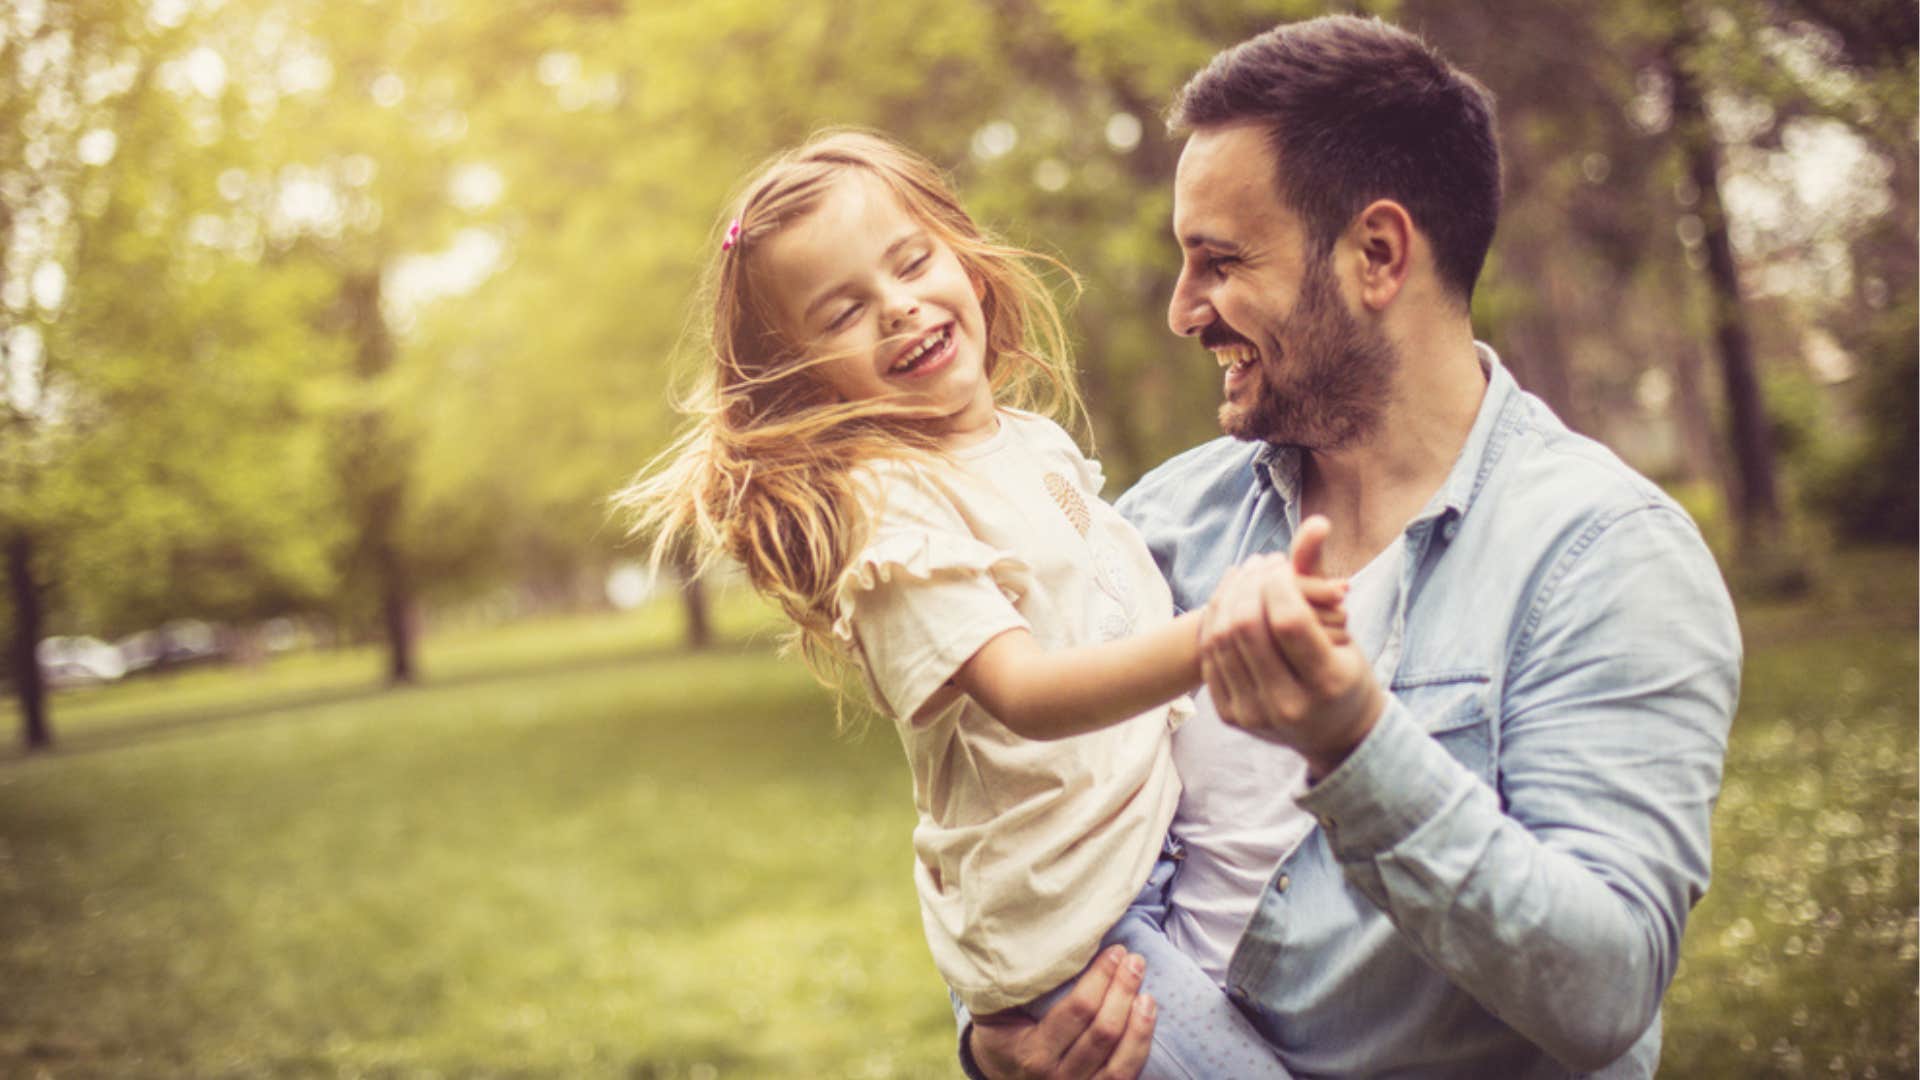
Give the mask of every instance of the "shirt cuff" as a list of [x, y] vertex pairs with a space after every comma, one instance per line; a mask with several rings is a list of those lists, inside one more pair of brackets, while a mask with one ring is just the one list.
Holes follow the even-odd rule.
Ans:
[[1459, 798], [1464, 789], [1478, 781], [1421, 728], [1404, 704], [1389, 694], [1388, 705], [1373, 729], [1340, 765], [1301, 795], [1298, 804], [1317, 819], [1337, 857], [1346, 862], [1390, 851]]

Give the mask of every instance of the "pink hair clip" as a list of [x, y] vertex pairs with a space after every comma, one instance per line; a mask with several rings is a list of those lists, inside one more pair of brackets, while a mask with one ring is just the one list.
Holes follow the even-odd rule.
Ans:
[[723, 253], [732, 250], [739, 241], [741, 230], [740, 221], [736, 218], [730, 224], [725, 237], [721, 246]]

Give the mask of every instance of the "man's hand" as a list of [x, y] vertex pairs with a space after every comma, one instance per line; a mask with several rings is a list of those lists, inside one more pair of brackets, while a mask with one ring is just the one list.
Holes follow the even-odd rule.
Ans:
[[1145, 961], [1116, 945], [1104, 951], [1080, 977], [1074, 986], [1041, 1020], [1011, 1019], [974, 1020], [970, 1046], [976, 1065], [994, 1080], [1134, 1080], [1146, 1063], [1156, 1008], [1151, 996], [1140, 991]]
[[1263, 738], [1294, 748], [1307, 759], [1310, 778], [1317, 780], [1338, 766], [1367, 735], [1383, 711], [1386, 700], [1363, 653], [1344, 635], [1344, 610], [1336, 623], [1326, 615], [1331, 585], [1321, 576], [1321, 556], [1329, 529], [1326, 519], [1315, 515], [1302, 524], [1290, 558], [1270, 555], [1254, 559], [1228, 572], [1208, 606], [1201, 637], [1203, 675], [1221, 719]]

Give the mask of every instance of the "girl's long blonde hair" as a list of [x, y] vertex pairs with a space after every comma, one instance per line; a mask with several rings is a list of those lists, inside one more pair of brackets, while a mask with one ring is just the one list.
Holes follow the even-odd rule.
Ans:
[[1082, 413], [1060, 309], [1035, 265], [1056, 268], [1077, 286], [1070, 270], [1051, 258], [1013, 247], [985, 233], [966, 213], [939, 170], [922, 156], [876, 134], [845, 129], [826, 132], [772, 159], [752, 176], [717, 234], [704, 292], [711, 301], [709, 368], [683, 410], [691, 420], [674, 442], [611, 500], [630, 519], [629, 535], [651, 537], [654, 568], [679, 545], [691, 545], [701, 569], [723, 552], [740, 563], [757, 591], [777, 602], [795, 626], [792, 642], [821, 680], [844, 687], [847, 660], [832, 636], [838, 582], [866, 538], [868, 509], [856, 467], [880, 459], [937, 459], [927, 408], [886, 401], [843, 402], [806, 371], [819, 361], [781, 328], [766, 293], [762, 251], [768, 238], [813, 211], [836, 181], [853, 173], [877, 181], [906, 211], [954, 251], [980, 294], [986, 334], [985, 367], [996, 403], [1072, 420]]

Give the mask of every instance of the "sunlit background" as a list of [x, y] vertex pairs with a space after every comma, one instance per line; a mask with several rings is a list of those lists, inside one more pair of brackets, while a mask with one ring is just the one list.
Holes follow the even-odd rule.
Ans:
[[910, 788], [888, 730], [836, 738], [831, 698], [772, 650], [775, 619], [732, 579], [649, 575], [603, 500], [667, 441], [700, 338], [691, 301], [727, 196], [755, 161], [829, 123], [878, 127], [940, 161], [982, 222], [1080, 273], [1071, 328], [1110, 497], [1167, 455], [1214, 435], [1217, 369], [1162, 321], [1178, 260], [1168, 229], [1174, 143], [1159, 118], [1175, 89], [1215, 51], [1283, 20], [1342, 10], [1376, 11], [1426, 35], [1498, 95], [1508, 197], [1474, 322], [1528, 388], [1674, 492], [1700, 521], [1740, 599], [1750, 662], [1716, 826], [1715, 887], [1694, 918], [1667, 1017], [1666, 1076], [1912, 1076], [1916, 1066], [1916, 6], [1903, 0], [1415, 0], [1373, 3], [1049, 0], [651, 3], [640, 0], [10, 0], [0, 7], [0, 513], [11, 747], [0, 752], [0, 1074], [27, 1076], [599, 1076], [672, 1078], [953, 1075], [951, 1018], [919, 934], [909, 875]]

